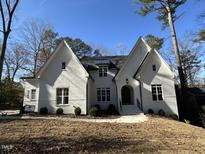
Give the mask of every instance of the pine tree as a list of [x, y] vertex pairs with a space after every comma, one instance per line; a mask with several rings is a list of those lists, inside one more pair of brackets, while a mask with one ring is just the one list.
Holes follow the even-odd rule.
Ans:
[[140, 7], [138, 11], [139, 14], [143, 16], [145, 16], [153, 12], [157, 13], [157, 19], [162, 22], [162, 27], [163, 29], [167, 27], [169, 27], [170, 28], [172, 41], [173, 46], [177, 64], [178, 72], [180, 79], [181, 86], [183, 92], [186, 88], [186, 83], [183, 71], [182, 64], [180, 56], [176, 33], [174, 23], [179, 16], [177, 16], [176, 12], [177, 8], [184, 4], [187, 0], [135, 0], [136, 4]]

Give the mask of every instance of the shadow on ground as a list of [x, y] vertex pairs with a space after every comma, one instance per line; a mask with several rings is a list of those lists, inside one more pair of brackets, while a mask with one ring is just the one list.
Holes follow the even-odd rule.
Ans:
[[[5, 142], [0, 141], [0, 144], [5, 146], [2, 147], [13, 147], [10, 149], [1, 148], [1, 151], [12, 153], [17, 153], [15, 152], [22, 153], [118, 153], [116, 152], [123, 153], [156, 153], [158, 152], [156, 151], [160, 149], [159, 142], [155, 145], [148, 140], [130, 140], [126, 138], [100, 138], [93, 136], [87, 136], [89, 137], [77, 138], [73, 139], [73, 138], [60, 139], [50, 138], [32, 138], [34, 139], [29, 138], [13, 141], [3, 141]], [[170, 151], [170, 147], [166, 148], [162, 146], [161, 149], [164, 150], [169, 149]]]

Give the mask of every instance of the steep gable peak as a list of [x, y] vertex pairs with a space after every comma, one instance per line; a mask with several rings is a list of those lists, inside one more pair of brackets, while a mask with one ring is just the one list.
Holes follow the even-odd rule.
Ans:
[[[135, 55], [133, 54], [136, 54], [137, 51], [140, 51], [141, 52], [143, 47], [144, 49], [145, 47], [146, 53], [144, 53], [144, 58], [148, 52], [149, 53], [152, 49], [142, 37], [140, 36], [134, 46], [129, 54], [127, 59], [122, 67], [116, 75], [114, 79], [118, 80], [116, 79], [118, 79], [120, 75], [126, 67], [131, 58]], [[136, 69], [138, 69], [137, 67]], [[142, 60], [143, 62], [143, 59]]]
[[87, 72], [82, 65], [78, 58], [74, 53], [70, 47], [65, 40], [62, 40], [61, 42], [56, 49], [52, 54], [48, 60], [41, 68], [37, 73], [36, 76], [37, 78], [41, 78], [40, 77], [46, 68], [50, 66], [49, 65], [55, 57], [61, 50], [64, 46], [66, 48], [67, 50], [65, 51], [70, 52], [68, 53], [72, 55], [72, 59], [73, 57], [83, 69], [86, 73], [88, 77], [88, 73]]

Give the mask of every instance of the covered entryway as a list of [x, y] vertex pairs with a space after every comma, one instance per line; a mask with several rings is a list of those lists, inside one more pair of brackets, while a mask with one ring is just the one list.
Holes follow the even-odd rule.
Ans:
[[133, 90], [132, 86], [128, 85], [124, 85], [121, 89], [121, 94], [120, 109], [120, 114], [127, 115], [135, 114], [140, 113], [141, 113], [141, 112], [137, 106], [137, 105], [134, 100], [134, 88]]
[[126, 85], [122, 87], [121, 92], [122, 105], [130, 105], [134, 104], [133, 93], [133, 88], [130, 86]]

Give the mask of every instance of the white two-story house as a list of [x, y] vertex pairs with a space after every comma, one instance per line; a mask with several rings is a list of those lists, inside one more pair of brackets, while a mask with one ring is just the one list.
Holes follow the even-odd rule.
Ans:
[[82, 114], [87, 114], [89, 109], [94, 105], [98, 104], [102, 110], [106, 110], [111, 103], [115, 106], [119, 113], [124, 114], [133, 114], [141, 112], [147, 112], [151, 108], [156, 114], [160, 109], [164, 110], [167, 115], [174, 114], [178, 115], [178, 111], [175, 90], [175, 75], [169, 66], [157, 51], [153, 49], [141, 38], [139, 38], [128, 56], [112, 56], [90, 57], [84, 57], [79, 60], [65, 41], [62, 42], [46, 63], [34, 77], [23, 77], [25, 84], [24, 104], [33, 108], [35, 112], [39, 112], [40, 108], [46, 107], [50, 113], [55, 113], [58, 108], [63, 108], [65, 114], [74, 113], [74, 107], [80, 107], [82, 111]]

